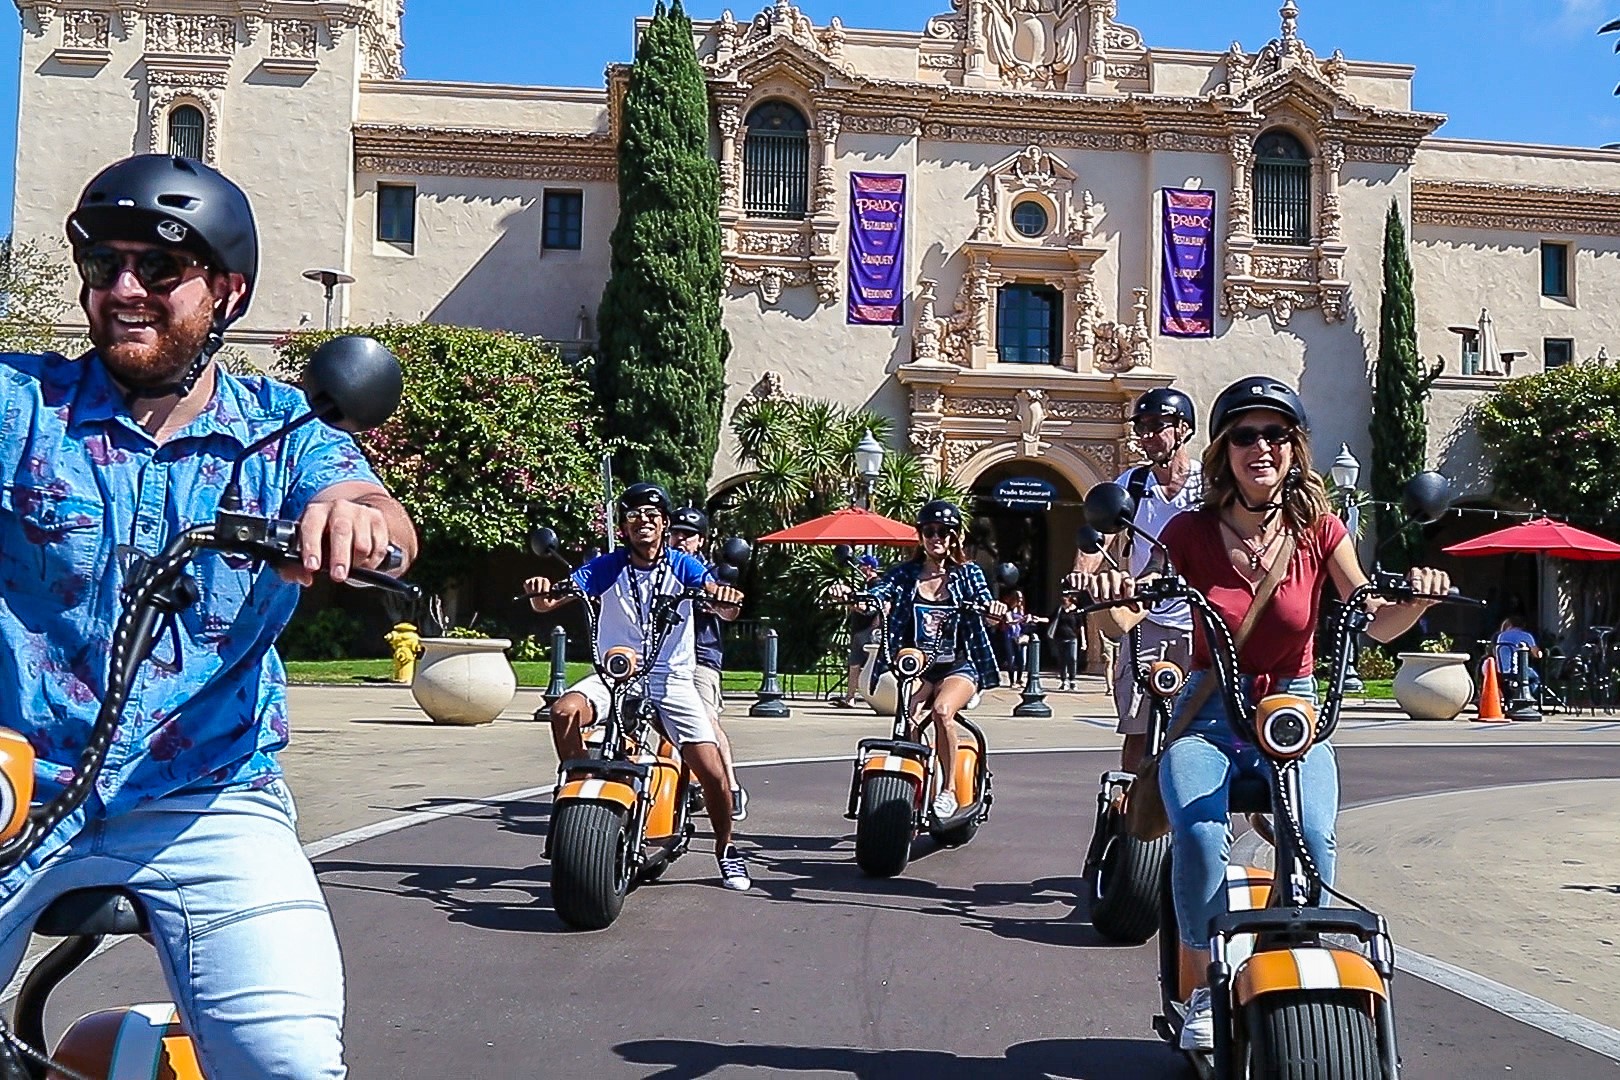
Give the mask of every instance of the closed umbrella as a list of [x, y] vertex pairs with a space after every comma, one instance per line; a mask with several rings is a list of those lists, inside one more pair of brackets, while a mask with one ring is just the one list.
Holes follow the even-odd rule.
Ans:
[[1501, 376], [1507, 374], [1502, 361], [1493, 322], [1486, 309], [1482, 309], [1479, 325], [1479, 374], [1490, 376]]

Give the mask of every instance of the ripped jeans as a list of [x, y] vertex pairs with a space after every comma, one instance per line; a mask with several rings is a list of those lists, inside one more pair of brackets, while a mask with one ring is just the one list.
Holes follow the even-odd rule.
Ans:
[[[1246, 774], [1270, 778], [1271, 768], [1258, 749], [1231, 730], [1219, 690], [1209, 696], [1186, 732], [1166, 749], [1160, 764], [1159, 781], [1172, 833], [1172, 890], [1182, 942], [1192, 949], [1208, 947], [1210, 920], [1226, 911], [1226, 872], [1232, 839], [1228, 811], [1230, 790], [1235, 779]], [[1339, 799], [1338, 771], [1332, 746], [1324, 743], [1312, 747], [1301, 761], [1302, 826], [1307, 850], [1329, 885], [1333, 881], [1336, 851], [1335, 824]], [[1307, 677], [1279, 685], [1275, 690], [1315, 700], [1315, 681]], [[1208, 670], [1193, 673], [1182, 693], [1178, 708], [1204, 679], [1216, 677]]]

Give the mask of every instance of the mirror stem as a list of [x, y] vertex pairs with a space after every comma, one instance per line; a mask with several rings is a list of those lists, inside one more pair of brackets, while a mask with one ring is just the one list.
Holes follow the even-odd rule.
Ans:
[[315, 412], [308, 412], [246, 447], [233, 464], [230, 478], [219, 505], [221, 511], [239, 513], [243, 509], [241, 493], [241, 473], [245, 461], [264, 448], [305, 424], [317, 418]]

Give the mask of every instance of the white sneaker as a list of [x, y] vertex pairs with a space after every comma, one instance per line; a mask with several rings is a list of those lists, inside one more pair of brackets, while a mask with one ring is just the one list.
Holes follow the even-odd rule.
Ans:
[[932, 805], [934, 815], [937, 820], [943, 821], [955, 814], [958, 808], [958, 803], [953, 793], [949, 791], [942, 791], [935, 798]]
[[1190, 998], [1180, 1035], [1180, 1049], [1184, 1051], [1210, 1051], [1214, 1049], [1214, 1025], [1211, 991], [1207, 988], [1199, 988], [1194, 990]]
[[735, 845], [728, 845], [725, 850], [717, 855], [717, 861], [723, 885], [727, 889], [735, 891], [747, 891], [752, 887], [746, 861]]

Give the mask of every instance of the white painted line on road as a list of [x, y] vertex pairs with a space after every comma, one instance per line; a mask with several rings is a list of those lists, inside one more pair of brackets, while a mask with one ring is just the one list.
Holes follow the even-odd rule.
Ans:
[[413, 812], [369, 825], [350, 830], [304, 845], [305, 854], [312, 860], [342, 848], [394, 833], [414, 826], [490, 808], [495, 804], [529, 799], [554, 791], [554, 783], [491, 796], [482, 800], [460, 802], [427, 810]]
[[1398, 969], [1473, 1001], [1510, 1018], [1611, 1059], [1620, 1061], [1620, 1031], [1566, 1010], [1554, 1004], [1446, 962], [1397, 946], [1396, 951]]

